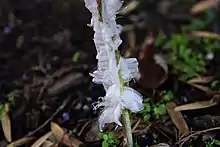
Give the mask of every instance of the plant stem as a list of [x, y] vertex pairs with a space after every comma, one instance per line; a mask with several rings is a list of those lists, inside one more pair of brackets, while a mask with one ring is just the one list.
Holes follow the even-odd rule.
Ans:
[[[122, 109], [122, 116], [123, 128], [125, 136], [127, 140], [128, 147], [133, 147], [133, 142], [131, 126], [128, 110], [124, 109], [123, 111]], [[124, 81], [121, 74], [121, 72], [119, 69], [118, 74], [120, 81], [120, 92], [122, 96], [123, 94], [124, 86], [128, 86], [128, 83], [124, 83]], [[102, 13], [102, 8], [103, 8], [102, 4], [102, 0], [96, 0], [98, 5], [97, 10], [98, 8], [99, 16], [99, 21], [102, 22], [103, 22]], [[119, 63], [121, 56], [119, 51], [117, 49], [115, 52], [116, 65], [117, 65], [118, 67]], [[114, 40], [114, 36], [112, 36], [113, 41]]]
[[132, 133], [130, 120], [128, 111], [129, 110], [125, 109], [123, 110], [122, 111], [122, 118], [124, 133], [127, 140], [127, 146], [129, 147], [133, 147], [133, 142]]
[[[122, 119], [124, 134], [127, 140], [127, 146], [129, 147], [133, 147], [133, 142], [132, 133], [130, 120], [128, 111], [129, 110], [126, 109], [122, 110], [122, 115], [121, 113]], [[119, 69], [118, 73], [120, 81], [121, 88], [120, 89], [121, 95], [123, 95], [124, 86], [128, 86], [130, 84], [128, 83], [124, 83], [124, 81], [121, 74], [121, 72]], [[120, 57], [120, 53], [117, 49], [115, 53], [116, 62], [117, 66], [118, 66], [121, 56]]]

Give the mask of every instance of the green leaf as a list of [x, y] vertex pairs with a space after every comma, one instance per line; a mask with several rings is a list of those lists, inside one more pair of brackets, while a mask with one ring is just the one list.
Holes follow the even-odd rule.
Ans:
[[120, 142], [117, 138], [117, 140], [115, 140], [115, 144], [118, 145], [120, 144]]
[[114, 132], [110, 132], [109, 134], [108, 132], [108, 138], [110, 139], [114, 139], [115, 137], [115, 133]]
[[102, 143], [102, 147], [109, 147], [109, 146], [108, 142], [104, 141]]
[[153, 110], [156, 117], [158, 118], [162, 115], [165, 114], [166, 110], [165, 104], [160, 104], [160, 105], [156, 107], [155, 106]]
[[114, 140], [112, 139], [110, 140], [108, 140], [109, 145], [110, 144], [114, 144]]
[[109, 139], [107, 134], [103, 134], [103, 136], [102, 136], [105, 141], [107, 141]]
[[73, 55], [72, 60], [72, 61], [77, 62], [78, 62], [80, 55], [80, 54], [81, 53], [77, 52]]
[[172, 91], [168, 91], [164, 96], [164, 100], [167, 101], [168, 101], [172, 100], [174, 96]]
[[215, 145], [219, 145], [220, 147], [220, 140], [214, 140]]
[[144, 114], [144, 121], [147, 121], [145, 122], [149, 121], [150, 117], [151, 119], [151, 115], [150, 114], [146, 114], [145, 116]]

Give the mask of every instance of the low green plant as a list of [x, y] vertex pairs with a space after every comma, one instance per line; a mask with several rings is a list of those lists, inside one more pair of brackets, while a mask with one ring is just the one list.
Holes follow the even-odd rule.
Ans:
[[220, 140], [212, 139], [212, 140], [205, 142], [206, 147], [213, 147], [220, 146]]
[[173, 99], [174, 95], [172, 91], [163, 91], [161, 94], [163, 98], [162, 100], [155, 104], [152, 100], [152, 98], [145, 99], [144, 102], [144, 109], [138, 114], [141, 114], [146, 122], [149, 121], [150, 118], [154, 118], [158, 119], [166, 113], [166, 103]]
[[114, 132], [110, 132], [108, 133], [101, 133], [101, 137], [99, 138], [103, 139], [102, 146], [103, 147], [116, 147], [120, 144], [120, 140], [117, 139], [115, 133]]
[[[11, 107], [9, 106], [14, 106], [15, 104], [15, 100], [14, 100], [17, 95], [17, 93], [18, 92], [14, 91], [7, 94], [8, 99], [8, 103], [9, 105], [7, 106]], [[2, 118], [3, 114], [5, 110], [5, 106], [4, 108], [5, 104], [0, 104], [0, 121]]]

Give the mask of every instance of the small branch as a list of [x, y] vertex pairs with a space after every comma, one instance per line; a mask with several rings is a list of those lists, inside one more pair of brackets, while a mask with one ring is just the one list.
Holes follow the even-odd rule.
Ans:
[[183, 145], [187, 140], [196, 135], [200, 135], [198, 134], [209, 132], [209, 131], [220, 130], [220, 127], [214, 127], [216, 128], [212, 128], [200, 131], [196, 131], [196, 132], [189, 135], [183, 138], [176, 143], [176, 144], [180, 144]]
[[63, 102], [57, 109], [53, 114], [53, 115], [48, 118], [44, 123], [34, 130], [28, 133], [26, 136], [27, 137], [34, 135], [34, 134], [43, 128], [57, 115], [68, 103], [70, 99], [70, 96], [65, 100]]

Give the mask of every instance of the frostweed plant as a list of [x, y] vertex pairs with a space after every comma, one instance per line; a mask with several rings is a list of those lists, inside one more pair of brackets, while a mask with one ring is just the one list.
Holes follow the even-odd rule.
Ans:
[[103, 110], [100, 116], [99, 121], [99, 127], [101, 131], [102, 131], [106, 123], [115, 123], [119, 126], [123, 126], [120, 120], [120, 116], [122, 115], [123, 125], [128, 143], [128, 146], [133, 146], [132, 136], [129, 117], [127, 109], [133, 112], [138, 112], [144, 108], [142, 97], [138, 92], [128, 86], [128, 82], [138, 74], [138, 62], [136, 58], [130, 58], [126, 59], [122, 58], [118, 50], [118, 48], [122, 41], [119, 36], [122, 28], [121, 26], [116, 24], [116, 15], [117, 11], [121, 8], [122, 4], [121, 0], [85, 0], [85, 5], [89, 10], [92, 14], [92, 17], [90, 26], [92, 26], [94, 31], [94, 41], [97, 52], [98, 68], [91, 75], [93, 78], [93, 82], [97, 84], [102, 84], [106, 92], [105, 96], [100, 98], [102, 101], [93, 103], [93, 107], [95, 110], [103, 106]]

